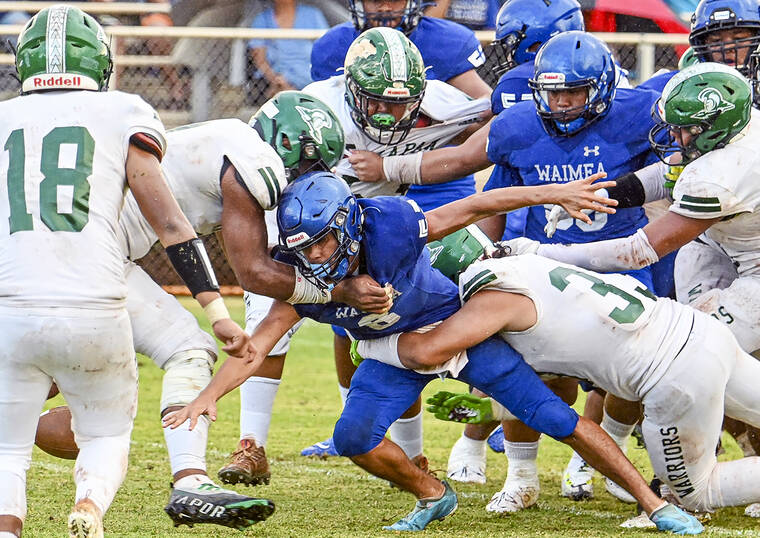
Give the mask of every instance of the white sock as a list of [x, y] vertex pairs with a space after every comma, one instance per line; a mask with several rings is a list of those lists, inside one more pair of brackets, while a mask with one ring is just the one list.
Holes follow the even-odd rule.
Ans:
[[605, 409], [600, 426], [615, 442], [625, 454], [627, 453], [628, 439], [632, 432], [636, 424], [627, 425], [617, 421], [609, 416]]
[[395, 421], [389, 428], [389, 432], [392, 440], [402, 448], [407, 457], [411, 459], [422, 454], [423, 448], [423, 425], [422, 414], [420, 411], [416, 416], [406, 419], [401, 418]]
[[26, 493], [26, 474], [23, 468], [24, 462], [20, 461], [16, 471], [0, 471], [0, 514], [14, 516], [24, 521], [27, 512]]
[[512, 442], [505, 440], [504, 447], [506, 456], [508, 460], [508, 472], [506, 482], [515, 481], [523, 482], [538, 483], [538, 477], [536, 461], [538, 452], [538, 441], [534, 442]]
[[347, 387], [343, 387], [343, 386], [339, 384], [338, 387], [340, 395], [342, 406], [345, 407], [345, 404], [349, 390], [349, 388]]
[[1, 531], [0, 532], [0, 538], [18, 538], [16, 534], [11, 532]]
[[199, 486], [203, 484], [212, 484], [216, 485], [207, 475], [201, 474], [194, 474], [192, 475], [186, 476], [178, 480], [174, 484], [174, 488], [185, 489], [194, 488]]
[[585, 460], [576, 452], [574, 450], [571, 458], [568, 463], [567, 468], [568, 471], [575, 471], [586, 464]]
[[274, 402], [281, 380], [269, 378], [252, 376], [243, 383], [240, 388], [240, 439], [247, 438], [253, 438], [259, 446], [266, 446]]
[[480, 454], [486, 450], [487, 439], [479, 440], [470, 438], [463, 432], [458, 444], [469, 453], [476, 454]]
[[130, 434], [120, 436], [89, 438], [78, 436], [77, 441], [80, 450], [74, 467], [74, 481], [76, 485], [76, 503], [86, 498], [93, 502], [104, 516], [111, 503], [126, 474], [130, 444]]
[[206, 416], [200, 416], [193, 431], [189, 430], [189, 420], [175, 429], [169, 428], [162, 428], [169, 457], [172, 475], [186, 469], [195, 469], [206, 470], [206, 463], [205, 456], [210, 422]]

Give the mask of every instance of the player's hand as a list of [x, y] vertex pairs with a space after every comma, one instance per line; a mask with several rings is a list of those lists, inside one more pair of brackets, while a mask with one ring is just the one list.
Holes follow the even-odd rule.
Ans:
[[385, 180], [383, 169], [382, 157], [374, 152], [362, 150], [354, 150], [350, 152], [348, 159], [356, 176], [360, 181], [369, 182], [379, 182]]
[[428, 404], [427, 411], [434, 414], [437, 419], [448, 421], [470, 423], [474, 424], [495, 421], [490, 398], [481, 398], [470, 394], [462, 393], [454, 393], [446, 391], [440, 391], [425, 401]]
[[501, 241], [495, 243], [495, 247], [499, 250], [504, 251], [509, 256], [527, 254], [536, 254], [541, 244], [537, 241], [522, 237], [518, 237], [509, 240]]
[[230, 318], [226, 318], [218, 321], [212, 326], [215, 336], [225, 344], [222, 349], [231, 356], [243, 359], [250, 359], [251, 349], [249, 346], [249, 337], [242, 328]]
[[175, 429], [190, 419], [189, 429], [193, 430], [197, 423], [200, 416], [205, 414], [212, 421], [217, 420], [217, 415], [216, 400], [212, 397], [204, 395], [203, 391], [198, 397], [189, 404], [178, 410], [167, 413], [162, 419], [162, 424], [164, 428], [168, 427]]
[[606, 177], [606, 172], [599, 172], [581, 180], [573, 181], [564, 184], [558, 185], [559, 197], [558, 202], [569, 216], [589, 224], [593, 223], [584, 209], [611, 214], [617, 212], [613, 207], [618, 205], [618, 201], [607, 197], [606, 191], [601, 190], [617, 185], [614, 181], [593, 182]]
[[361, 275], [342, 280], [332, 291], [332, 297], [333, 301], [347, 304], [366, 312], [383, 314], [389, 311], [393, 304], [393, 294], [391, 285], [381, 286], [373, 279], [367, 275]]
[[650, 516], [651, 521], [654, 523], [659, 531], [668, 531], [678, 535], [694, 535], [702, 533], [705, 529], [702, 525], [695, 517], [688, 514], [672, 504], [668, 503], [653, 512]]

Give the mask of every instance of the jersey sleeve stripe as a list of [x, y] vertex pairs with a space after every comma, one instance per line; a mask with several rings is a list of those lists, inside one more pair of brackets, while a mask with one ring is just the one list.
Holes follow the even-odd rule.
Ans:
[[279, 186], [275, 178], [274, 179], [274, 174], [270, 167], [260, 168], [257, 170], [263, 179], [268, 191], [270, 199], [270, 207], [274, 207], [279, 197]]
[[714, 205], [701, 205], [685, 203], [683, 201], [679, 201], [679, 208], [690, 211], [696, 212], [713, 213], [717, 213], [721, 212], [721, 208], [720, 204]]
[[478, 273], [462, 287], [462, 298], [465, 302], [469, 300], [472, 295], [497, 278], [495, 274], [487, 269]]

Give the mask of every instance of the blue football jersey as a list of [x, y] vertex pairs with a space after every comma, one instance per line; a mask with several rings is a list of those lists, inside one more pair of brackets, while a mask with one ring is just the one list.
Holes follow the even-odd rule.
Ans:
[[668, 81], [680, 71], [676, 70], [673, 70], [655, 75], [638, 85], [637, 88], [642, 89], [647, 89], [661, 93]]
[[491, 96], [492, 113], [497, 116], [503, 110], [510, 107], [519, 102], [526, 101], [532, 101], [532, 91], [528, 85], [528, 80], [534, 76], [534, 62], [531, 61], [521, 64], [506, 72], [501, 76]]
[[[634, 89], [618, 89], [611, 108], [606, 115], [571, 137], [552, 136], [546, 132], [533, 103], [519, 103], [501, 113], [491, 124], [487, 150], [489, 159], [501, 167], [498, 174], [492, 174], [484, 190], [515, 185], [538, 185], [576, 180], [604, 170], [610, 179], [635, 171], [657, 160], [648, 142], [648, 133], [653, 124], [650, 112], [652, 105], [659, 96], [656, 92]], [[591, 215], [592, 225], [569, 218], [560, 221], [556, 232], [552, 239], [547, 239], [543, 230], [551, 207], [534, 206], [529, 209], [524, 236], [543, 242], [582, 243], [626, 236], [647, 223], [643, 208], [620, 209], [613, 216], [598, 212]]]
[[[408, 37], [418, 47], [427, 68], [426, 75], [428, 80], [434, 79], [446, 81], [465, 72], [478, 67], [486, 61], [482, 47], [471, 30], [451, 21], [423, 16], [417, 27]], [[313, 81], [323, 80], [335, 75], [343, 68], [346, 52], [359, 33], [350, 21], [332, 28], [314, 43], [311, 55], [311, 76]]]
[[364, 229], [361, 248], [366, 266], [366, 273], [382, 285], [391, 283], [394, 290], [394, 301], [391, 310], [384, 314], [370, 314], [341, 303], [334, 302], [314, 305], [294, 305], [299, 315], [343, 327], [356, 339], [370, 339], [413, 330], [446, 318], [456, 312], [460, 306], [457, 286], [431, 266], [428, 251], [425, 247], [427, 240], [427, 222], [424, 214], [414, 202], [406, 198], [384, 196], [368, 199], [359, 199], [359, 203], [364, 211]]

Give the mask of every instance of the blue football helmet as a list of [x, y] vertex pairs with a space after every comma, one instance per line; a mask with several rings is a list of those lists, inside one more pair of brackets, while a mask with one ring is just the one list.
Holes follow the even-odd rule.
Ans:
[[[329, 172], [319, 171], [305, 174], [283, 189], [277, 212], [280, 248], [283, 253], [292, 255], [296, 259], [303, 276], [321, 288], [328, 289], [347, 276], [353, 259], [359, 252], [363, 224], [362, 211], [347, 184], [341, 179]], [[332, 233], [337, 240], [338, 246], [328, 259], [320, 263], [311, 263], [305, 253], [306, 249], [323, 239], [328, 233]]]
[[[756, 0], [701, 0], [692, 16], [689, 41], [695, 55], [701, 62], [712, 61], [730, 65], [739, 70], [743, 75], [748, 76], [748, 70], [750, 55], [760, 43], [760, 3]], [[729, 29], [746, 29], [752, 34], [742, 38], [710, 43], [707, 38], [710, 33]]]
[[[606, 44], [591, 34], [580, 31], [570, 31], [561, 33], [549, 39], [540, 49], [536, 57], [534, 76], [529, 82], [538, 113], [549, 135], [571, 136], [606, 114], [609, 110], [615, 94], [616, 82], [616, 69], [613, 56]], [[549, 91], [570, 90], [582, 87], [588, 88], [588, 94], [584, 105], [561, 111], [551, 111], [549, 104]]]
[[557, 33], [574, 30], [585, 31], [585, 26], [580, 4], [575, 0], [507, 0], [498, 12], [496, 26], [495, 40], [492, 44], [493, 54], [497, 57], [496, 71], [498, 75], [519, 65], [533, 60], [537, 54], [536, 46], [544, 43]]
[[[384, 26], [388, 27], [392, 26], [408, 35], [415, 30], [423, 13], [423, 9], [435, 3], [431, 1], [419, 0], [407, 0], [404, 10], [367, 12], [365, 9], [363, 0], [349, 0], [348, 3], [354, 25], [357, 30], [361, 32], [374, 27]], [[396, 20], [400, 20], [399, 24], [393, 25]]]

